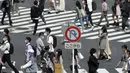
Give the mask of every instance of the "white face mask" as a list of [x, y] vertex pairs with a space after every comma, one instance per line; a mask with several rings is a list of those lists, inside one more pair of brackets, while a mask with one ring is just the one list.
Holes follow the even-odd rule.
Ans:
[[25, 40], [25, 43], [27, 43], [27, 40]]
[[47, 32], [45, 32], [44, 35], [47, 36]]
[[6, 38], [3, 38], [3, 41], [6, 41]]
[[44, 36], [41, 36], [41, 39], [44, 39]]

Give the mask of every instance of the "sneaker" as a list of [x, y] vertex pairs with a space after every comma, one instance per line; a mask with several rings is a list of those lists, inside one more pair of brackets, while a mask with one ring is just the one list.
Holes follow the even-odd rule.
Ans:
[[91, 29], [92, 31], [94, 28], [94, 26], [92, 26]]
[[110, 61], [111, 59], [110, 55], [109, 57], [108, 55], [108, 59], [105, 60]]

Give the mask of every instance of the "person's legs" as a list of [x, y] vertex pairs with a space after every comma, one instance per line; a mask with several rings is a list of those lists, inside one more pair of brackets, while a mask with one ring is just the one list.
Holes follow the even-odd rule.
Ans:
[[33, 35], [35, 35], [37, 30], [38, 22], [38, 20], [34, 20], [34, 24], [35, 23]]
[[7, 12], [8, 11], [4, 11], [3, 13], [3, 17], [2, 18], [1, 23], [4, 24], [4, 19]]
[[12, 27], [12, 23], [10, 11], [9, 9], [7, 12], [10, 24]]
[[40, 17], [46, 26], [46, 22], [45, 19], [41, 13]]
[[78, 67], [79, 66], [75, 65], [75, 73], [78, 73]]
[[100, 18], [100, 20], [97, 25], [100, 26], [101, 23], [104, 16], [103, 13]]
[[13, 69], [15, 73], [19, 73], [17, 69], [15, 68], [11, 62], [10, 54], [6, 54], [6, 58], [5, 56], [7, 64]]
[[105, 19], [107, 23], [107, 26], [109, 26], [109, 22], [107, 16], [107, 11], [105, 11], [104, 14]]
[[92, 12], [89, 12], [89, 17], [88, 15], [89, 19], [89, 20], [92, 26], [93, 26], [92, 17], [91, 18]]
[[[5, 53], [2, 57], [2, 62], [5, 63], [6, 62]], [[2, 67], [4, 65], [0, 64], [0, 73], [1, 73]]]
[[122, 28], [124, 31], [128, 18], [123, 16], [122, 19]]

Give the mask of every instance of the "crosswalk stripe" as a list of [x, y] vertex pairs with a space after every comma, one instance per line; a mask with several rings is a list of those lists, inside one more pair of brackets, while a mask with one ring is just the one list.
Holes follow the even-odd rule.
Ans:
[[119, 73], [129, 73], [127, 71], [123, 72], [125, 71], [122, 71], [122, 68], [115, 68], [115, 70]]
[[105, 69], [98, 69], [97, 72], [100, 73], [110, 73]]
[[[23, 71], [19, 71], [19, 73], [25, 73]], [[11, 73], [16, 73], [13, 71], [11, 71]]]
[[78, 73], [89, 73], [84, 69], [78, 69]]
[[[54, 35], [62, 37], [63, 35], [61, 29], [62, 25], [67, 21], [72, 21], [73, 23], [76, 17], [76, 13], [75, 10], [70, 10], [72, 11], [67, 11], [56, 14], [57, 13], [51, 14], [44, 13], [44, 15], [47, 25], [44, 25], [43, 21], [42, 23], [42, 19], [39, 19], [39, 24], [37, 25], [39, 25], [37, 29], [37, 33], [46, 31], [44, 29], [47, 27], [51, 28], [52, 31], [51, 34]], [[19, 17], [17, 14], [13, 14], [15, 15], [11, 18], [13, 22], [13, 27], [8, 26], [10, 25], [5, 25], [0, 27], [0, 31], [3, 31], [4, 28], [8, 28], [13, 31], [10, 32], [13, 33], [18, 33], [31, 34], [34, 29], [33, 29], [35, 24], [33, 23], [29, 23], [31, 22], [30, 13], [30, 8], [22, 7], [20, 7], [20, 10], [21, 14]], [[119, 42], [129, 42], [130, 40], [129, 36], [130, 36], [129, 34], [124, 34], [124, 32], [120, 31], [116, 31], [112, 25], [112, 27], [110, 26], [108, 30], [109, 34], [108, 33], [109, 39], [110, 40], [117, 40]], [[85, 29], [81, 36], [81, 37], [85, 37], [87, 39], [97, 39], [98, 37], [98, 30], [102, 28], [101, 27], [95, 26], [94, 30], [92, 32], [91, 29]], [[99, 20], [101, 16], [101, 12], [97, 12], [92, 14], [93, 23], [95, 23], [99, 22]], [[115, 21], [111, 20], [114, 18], [112, 18], [112, 14], [109, 14], [107, 15], [109, 23], [113, 23]], [[101, 25], [106, 25], [105, 19], [103, 19]], [[7, 23], [8, 23], [8, 19], [6, 16], [5, 21]], [[2, 14], [4, 13], [0, 12], [0, 18], [2, 18]], [[122, 21], [121, 16], [119, 20], [120, 22]], [[18, 29], [20, 28], [24, 28], [27, 30]], [[76, 23], [76, 25], [80, 25], [80, 23]], [[54, 10], [51, 12], [55, 12]], [[47, 9], [46, 9], [44, 10], [49, 10]], [[16, 29], [13, 29], [14, 28]]]

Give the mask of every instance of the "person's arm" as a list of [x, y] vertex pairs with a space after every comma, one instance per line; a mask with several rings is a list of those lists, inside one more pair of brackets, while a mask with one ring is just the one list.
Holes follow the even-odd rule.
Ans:
[[4, 51], [9, 48], [10, 44], [8, 43], [1, 45], [0, 48], [3, 52]]
[[53, 42], [53, 37], [51, 36], [49, 36], [47, 42], [49, 45], [53, 45], [52, 40]]
[[26, 65], [21, 66], [21, 69], [24, 69], [32, 65], [32, 61], [30, 61], [25, 64]]
[[91, 63], [93, 63], [96, 67], [98, 63], [96, 59], [93, 59], [95, 58], [91, 56], [90, 59]]
[[76, 54], [76, 63], [78, 66], [78, 56]]

